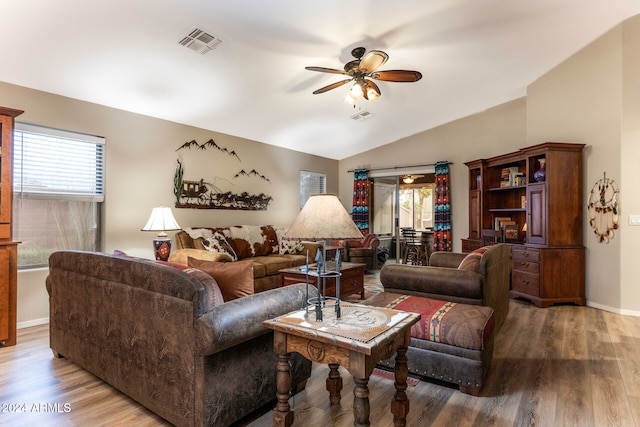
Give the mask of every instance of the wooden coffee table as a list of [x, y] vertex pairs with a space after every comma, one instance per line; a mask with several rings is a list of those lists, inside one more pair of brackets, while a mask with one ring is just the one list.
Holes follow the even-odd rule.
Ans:
[[353, 377], [355, 382], [353, 407], [354, 417], [354, 426], [370, 426], [369, 416], [370, 412], [368, 380], [377, 362], [390, 357], [396, 351], [395, 368], [395, 394], [391, 403], [391, 411], [394, 416], [394, 426], [405, 426], [409, 407], [409, 401], [406, 394], [408, 370], [407, 365], [407, 349], [410, 342], [411, 326], [421, 318], [419, 314], [340, 302], [342, 315], [340, 319], [336, 319], [334, 307], [329, 302], [323, 311], [323, 321], [317, 322], [313, 309], [296, 311], [262, 323], [264, 326], [274, 330], [274, 349], [278, 356], [277, 371], [277, 405], [273, 415], [273, 425], [288, 427], [293, 424], [294, 414], [289, 405], [289, 393], [291, 386], [291, 377], [289, 361], [291, 352], [297, 352], [312, 361], [329, 365], [329, 371], [326, 386], [331, 404], [339, 404], [341, 397], [342, 379], [338, 370], [340, 365], [346, 368]]
[[[342, 299], [356, 293], [360, 294], [361, 299], [364, 299], [364, 270], [365, 264], [344, 262], [341, 263], [340, 292], [340, 298]], [[293, 267], [279, 270], [282, 286], [300, 283], [305, 283], [307, 276], [303, 267]], [[336, 296], [336, 285], [335, 278], [327, 278], [326, 287], [326, 296]], [[309, 275], [309, 284], [317, 287], [318, 276]], [[335, 269], [335, 263], [330, 260], [327, 264], [327, 269]], [[309, 268], [315, 268], [315, 264], [311, 264]]]

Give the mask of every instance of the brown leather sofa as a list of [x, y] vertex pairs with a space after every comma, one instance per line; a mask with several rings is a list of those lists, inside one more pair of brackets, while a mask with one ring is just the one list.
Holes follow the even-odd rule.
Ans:
[[385, 291], [402, 294], [414, 295], [460, 303], [490, 306], [495, 311], [495, 326], [496, 332], [501, 327], [508, 312], [509, 306], [510, 272], [510, 253], [509, 246], [505, 244], [497, 244], [484, 248], [487, 250], [478, 257], [477, 272], [466, 269], [459, 269], [462, 262], [469, 254], [463, 253], [441, 252], [434, 252], [429, 259], [429, 266], [419, 266], [396, 264], [385, 265], [380, 272], [380, 279]]
[[[273, 333], [262, 326], [262, 322], [302, 307], [306, 297], [305, 284], [293, 285], [233, 300], [225, 303], [215, 280], [200, 270], [154, 261], [92, 252], [60, 251], [51, 255], [46, 285], [50, 300], [50, 345], [55, 355], [66, 358], [95, 375], [165, 419], [178, 426], [228, 426], [275, 399], [277, 358], [273, 349]], [[302, 390], [311, 372], [311, 363], [294, 352], [292, 358], [293, 392]]]
[[[219, 232], [226, 238], [226, 242], [238, 260], [251, 258], [253, 262], [254, 286], [255, 293], [277, 288], [281, 286], [279, 270], [292, 267], [305, 265], [308, 252], [310, 264], [314, 262], [317, 250], [322, 245], [317, 242], [294, 242], [282, 240], [276, 228], [270, 225], [239, 225], [241, 226], [217, 227], [194, 227], [189, 230], [208, 230], [214, 233]], [[175, 250], [192, 249], [205, 250], [205, 240], [201, 237], [194, 238], [185, 230], [175, 233]], [[178, 253], [174, 251], [169, 259], [171, 262]]]

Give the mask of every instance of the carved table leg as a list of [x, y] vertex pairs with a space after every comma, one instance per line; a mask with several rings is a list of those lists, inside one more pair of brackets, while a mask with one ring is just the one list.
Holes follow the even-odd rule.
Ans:
[[391, 411], [394, 416], [394, 427], [404, 427], [406, 424], [406, 417], [409, 411], [409, 401], [406, 394], [408, 373], [407, 358], [406, 354], [407, 350], [407, 346], [402, 346], [396, 349], [395, 370], [395, 384], [396, 392], [391, 403]]
[[326, 381], [326, 388], [329, 393], [330, 404], [332, 405], [340, 403], [341, 397], [340, 393], [343, 387], [343, 384], [341, 376], [338, 370], [340, 364], [330, 363], [328, 365], [330, 369], [328, 377]]
[[368, 385], [369, 378], [362, 379], [358, 378], [354, 378], [355, 385], [354, 390], [354, 400], [353, 404], [354, 418], [354, 427], [366, 427], [370, 426], [369, 418], [370, 412], [369, 392]]
[[294, 412], [290, 410], [289, 401], [289, 393], [291, 386], [291, 377], [289, 361], [290, 359], [290, 353], [278, 354], [277, 373], [276, 381], [277, 383], [277, 404], [273, 414], [273, 426], [289, 427], [293, 424], [294, 416]]

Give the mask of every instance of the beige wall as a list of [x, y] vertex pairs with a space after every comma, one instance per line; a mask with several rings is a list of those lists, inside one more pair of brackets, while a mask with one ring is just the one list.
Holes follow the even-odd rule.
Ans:
[[524, 146], [550, 141], [585, 143], [584, 160], [585, 179], [583, 187], [585, 207], [591, 187], [605, 174], [619, 184], [621, 204], [620, 228], [609, 243], [599, 243], [589, 226], [586, 208], [584, 213], [585, 243], [587, 250], [586, 293], [588, 305], [625, 314], [640, 315], [640, 288], [637, 284], [638, 269], [635, 255], [640, 244], [640, 227], [628, 227], [628, 214], [640, 214], [640, 193], [636, 188], [640, 180], [640, 53], [640, 16], [636, 16], [613, 29], [528, 86], [526, 99], [521, 99], [413, 136], [401, 141], [340, 161], [340, 189], [343, 200], [347, 200], [351, 190], [347, 170], [357, 167], [371, 168], [448, 160], [453, 162], [451, 179], [453, 220], [454, 250], [460, 250], [460, 238], [466, 237], [468, 229], [467, 171], [464, 162], [508, 152]]
[[[290, 225], [297, 215], [299, 200], [299, 170], [326, 172], [328, 192], [338, 193], [338, 162], [227, 135], [182, 125], [0, 82], [0, 92], [3, 106], [24, 110], [18, 121], [102, 136], [106, 137], [106, 184], [104, 210], [103, 250], [107, 252], [119, 249], [136, 256], [152, 258], [151, 240], [155, 234], [139, 231], [146, 222], [153, 207], [162, 204], [173, 206], [172, 186], [177, 157], [182, 157], [185, 165], [185, 179], [201, 179], [212, 182], [216, 177], [220, 178], [216, 183], [236, 193], [246, 191], [252, 194], [263, 192], [274, 198], [266, 211], [172, 209], [181, 227], [215, 225], [259, 224]], [[23, 326], [47, 320], [48, 313], [44, 283], [45, 273], [41, 270], [20, 272], [18, 282], [18, 323]], [[181, 144], [193, 139], [202, 144], [212, 137], [219, 146], [237, 151], [241, 161], [212, 150], [195, 152], [186, 150], [175, 151]], [[256, 179], [231, 179], [241, 169], [255, 169], [270, 179], [271, 183]]]
[[622, 133], [620, 155], [621, 170], [620, 175], [620, 184], [622, 195], [621, 229], [619, 234], [620, 238], [620, 306], [625, 313], [627, 309], [637, 314], [640, 310], [640, 288], [638, 281], [640, 269], [637, 255], [640, 242], [640, 226], [628, 226], [628, 216], [632, 214], [640, 215], [640, 145], [640, 16], [636, 16], [626, 22], [623, 26], [622, 38], [623, 44], [623, 59], [622, 77], [623, 81], [622, 100]]
[[586, 143], [584, 159], [585, 180], [583, 188], [586, 205], [589, 193], [596, 182], [605, 176], [619, 184], [621, 207], [619, 222], [620, 228], [609, 243], [600, 243], [589, 224], [586, 210], [584, 218], [586, 257], [587, 300], [590, 305], [613, 311], [640, 314], [640, 288], [635, 284], [638, 270], [632, 258], [640, 239], [640, 228], [628, 226], [628, 214], [640, 213], [640, 195], [633, 184], [640, 182], [638, 170], [640, 140], [640, 97], [638, 79], [640, 64], [638, 54], [640, 43], [640, 17], [636, 17], [616, 27], [546, 74], [529, 86], [527, 96], [527, 139], [531, 143], [547, 140], [556, 140]]
[[486, 111], [421, 133], [358, 155], [340, 161], [340, 199], [350, 208], [352, 204], [353, 175], [347, 172], [357, 167], [371, 169], [398, 166], [408, 166], [433, 163], [445, 160], [451, 162], [450, 169], [451, 204], [452, 208], [452, 238], [454, 251], [461, 251], [461, 239], [468, 237], [468, 170], [464, 163], [475, 159], [486, 158], [513, 151], [526, 146], [526, 100], [522, 98], [490, 109]]

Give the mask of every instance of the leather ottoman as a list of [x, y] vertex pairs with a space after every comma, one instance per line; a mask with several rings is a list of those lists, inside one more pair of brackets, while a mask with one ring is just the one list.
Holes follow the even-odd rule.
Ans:
[[[384, 307], [421, 314], [421, 320], [411, 328], [411, 342], [408, 352], [409, 372], [426, 379], [431, 378], [455, 384], [462, 392], [477, 396], [490, 366], [493, 353], [493, 340], [495, 320], [493, 310], [489, 307], [437, 300], [418, 296], [404, 295], [387, 292], [382, 292], [364, 301], [363, 304], [379, 307]], [[393, 368], [395, 356], [378, 363], [383, 367]]]

